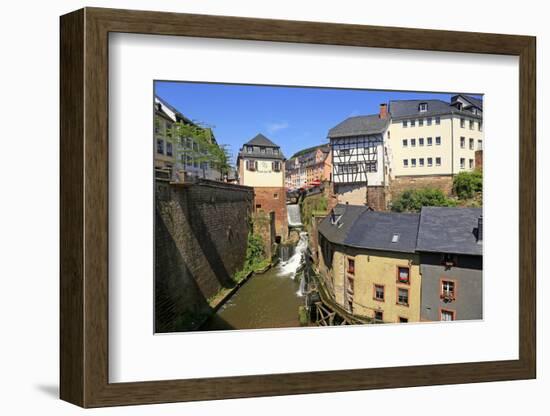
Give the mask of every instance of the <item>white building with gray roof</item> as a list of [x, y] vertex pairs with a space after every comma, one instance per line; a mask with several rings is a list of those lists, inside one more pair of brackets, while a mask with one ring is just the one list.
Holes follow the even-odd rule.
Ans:
[[387, 159], [384, 152], [384, 139], [390, 124], [390, 120], [386, 105], [382, 103], [379, 114], [350, 117], [329, 130], [328, 135], [332, 152], [332, 162], [334, 190], [339, 203], [347, 203], [359, 205], [369, 205], [377, 209], [385, 209], [385, 202], [379, 203], [373, 203], [380, 198], [369, 198], [369, 189], [382, 189], [388, 184], [385, 175], [387, 171], [386, 167]]

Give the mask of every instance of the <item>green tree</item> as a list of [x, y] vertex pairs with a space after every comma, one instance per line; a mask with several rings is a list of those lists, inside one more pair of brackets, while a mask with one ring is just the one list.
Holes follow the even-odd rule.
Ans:
[[189, 124], [178, 122], [173, 124], [172, 128], [167, 134], [167, 140], [174, 144], [176, 161], [181, 163], [182, 156], [200, 164], [209, 163], [212, 168], [220, 173], [220, 180], [229, 173], [231, 156], [227, 145], [218, 145], [214, 139], [213, 134], [211, 129], [197, 124]]
[[446, 197], [440, 189], [426, 188], [423, 189], [411, 190], [406, 190], [393, 201], [392, 206], [392, 211], [399, 212], [419, 212], [423, 206], [436, 206], [451, 207], [456, 206], [456, 201]]
[[482, 192], [483, 182], [482, 173], [479, 169], [471, 172], [461, 172], [453, 178], [453, 192], [461, 199], [467, 199], [472, 198], [478, 193]]

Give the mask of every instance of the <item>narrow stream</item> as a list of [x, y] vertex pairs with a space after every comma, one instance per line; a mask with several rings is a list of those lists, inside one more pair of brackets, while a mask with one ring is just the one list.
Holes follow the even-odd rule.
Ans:
[[302, 283], [303, 279], [296, 278], [303, 264], [305, 253], [307, 249], [308, 240], [307, 233], [301, 233], [299, 241], [294, 250], [292, 256], [285, 261], [281, 261], [274, 267], [263, 274], [253, 276], [226, 302], [224, 306], [203, 325], [202, 330], [249, 329], [295, 327], [299, 327], [298, 309], [304, 302]]

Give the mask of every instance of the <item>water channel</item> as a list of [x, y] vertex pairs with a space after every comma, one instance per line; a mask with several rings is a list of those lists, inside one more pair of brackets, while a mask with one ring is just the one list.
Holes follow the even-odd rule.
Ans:
[[307, 249], [308, 240], [307, 233], [302, 232], [298, 243], [290, 253], [281, 251], [281, 261], [265, 273], [252, 276], [200, 329], [205, 330], [246, 329], [299, 327], [298, 310], [299, 306], [304, 305], [304, 299], [302, 287], [304, 280], [300, 278], [300, 271], [303, 266], [305, 253]]

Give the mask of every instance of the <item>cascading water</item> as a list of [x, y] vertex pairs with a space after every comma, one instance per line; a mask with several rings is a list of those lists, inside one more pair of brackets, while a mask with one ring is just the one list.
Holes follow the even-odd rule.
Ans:
[[[289, 277], [295, 279], [298, 272], [304, 263], [304, 255], [307, 249], [308, 243], [308, 234], [305, 232], [301, 232], [299, 241], [294, 250], [294, 254], [286, 261], [282, 261], [276, 266], [277, 275], [284, 277]], [[297, 293], [302, 297], [303, 287], [303, 282], [300, 282], [300, 288]]]

